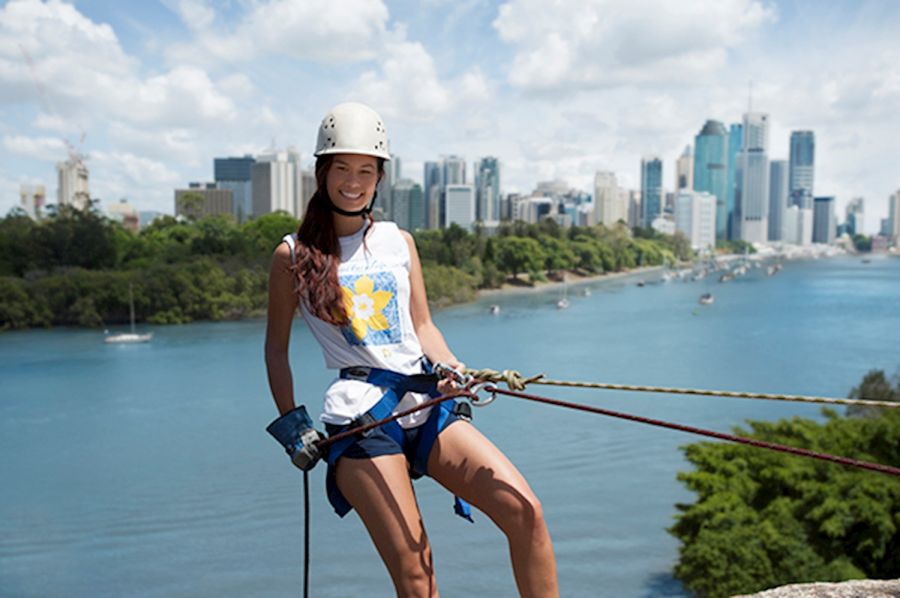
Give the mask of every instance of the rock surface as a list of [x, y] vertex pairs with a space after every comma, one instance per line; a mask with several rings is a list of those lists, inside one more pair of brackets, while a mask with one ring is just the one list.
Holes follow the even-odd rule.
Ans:
[[812, 583], [788, 585], [753, 594], [736, 596], [731, 598], [900, 598], [900, 579], [896, 580], [859, 580], [836, 583]]

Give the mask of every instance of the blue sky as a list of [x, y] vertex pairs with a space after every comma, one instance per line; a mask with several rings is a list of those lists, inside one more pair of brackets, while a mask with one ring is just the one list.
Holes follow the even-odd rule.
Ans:
[[753, 82], [753, 108], [771, 114], [771, 158], [786, 158], [789, 133], [794, 129], [813, 129], [817, 136], [816, 195], [836, 195], [840, 211], [852, 196], [866, 197], [866, 228], [873, 233], [886, 213], [888, 195], [900, 188], [896, 157], [900, 143], [900, 2], [768, 2], [752, 0], [510, 0], [502, 3], [465, 0], [167, 0], [155, 2], [17, 0], [0, 4], [0, 214], [16, 205], [21, 183], [43, 183], [55, 201], [55, 162], [66, 157], [65, 139], [88, 155], [92, 194], [107, 204], [125, 196], [139, 208], [172, 212], [174, 188], [211, 179], [213, 157], [258, 152], [272, 145], [296, 147], [309, 160], [318, 122], [330, 106], [345, 99], [368, 102], [386, 118], [393, 152], [402, 158], [404, 176], [420, 181], [423, 161], [455, 153], [472, 162], [487, 154], [502, 161], [501, 184], [505, 191], [529, 192], [538, 181], [559, 178], [590, 193], [596, 170], [613, 170], [623, 185], [637, 188], [641, 155], [656, 154], [664, 158], [664, 183], [673, 187], [674, 161], [708, 118], [737, 123], [747, 106], [749, 81]]

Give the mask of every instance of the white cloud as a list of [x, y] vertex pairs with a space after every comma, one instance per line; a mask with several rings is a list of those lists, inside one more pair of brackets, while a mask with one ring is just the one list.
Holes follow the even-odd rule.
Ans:
[[557, 2], [538, 0], [512, 0], [500, 7], [494, 26], [502, 40], [512, 45], [516, 51], [508, 78], [513, 86], [536, 90], [551, 90], [559, 86], [590, 88], [609, 87], [622, 84], [675, 83], [690, 78], [706, 77], [726, 64], [727, 49], [741, 43], [748, 33], [774, 18], [774, 11], [755, 0], [697, 0], [677, 3], [666, 0], [564, 0]]
[[[196, 40], [183, 44], [177, 44], [169, 50], [170, 61], [212, 64], [223, 61], [232, 63], [250, 61], [267, 54], [285, 56], [298, 60], [336, 64], [366, 61], [377, 57], [381, 41], [385, 34], [389, 11], [381, 0], [273, 0], [253, 4], [249, 12], [232, 31], [212, 29], [201, 32]], [[185, 11], [182, 7], [179, 12], [185, 19]]]
[[30, 137], [23, 135], [18, 135], [10, 136], [8, 135], [3, 137], [3, 147], [7, 150], [17, 155], [43, 161], [55, 162], [66, 158], [66, 147], [63, 141], [57, 138], [43, 137]]
[[93, 23], [70, 5], [54, 0], [44, 3], [37, 0], [14, 0], [0, 10], [0, 90], [0, 103], [12, 104], [39, 99], [44, 113], [39, 119], [39, 126], [53, 130], [65, 128], [61, 123], [66, 120], [84, 129], [112, 118], [134, 123], [190, 126], [194, 122], [232, 120], [237, 110], [231, 100], [218, 89], [205, 72], [195, 67], [178, 66], [165, 73], [143, 78], [140, 73], [140, 63], [123, 52], [115, 33], [109, 25]]
[[430, 122], [449, 111], [488, 100], [490, 84], [481, 70], [475, 67], [465, 72], [457, 78], [446, 82], [441, 80], [432, 57], [421, 43], [401, 40], [388, 43], [376, 69], [368, 70], [360, 76], [353, 88], [366, 90], [363, 100], [379, 108], [386, 118], [416, 122]]
[[202, 30], [207, 28], [212, 24], [215, 19], [215, 11], [207, 0], [176, 0], [163, 2], [177, 13], [185, 24], [192, 29]]
[[90, 173], [90, 183], [91, 195], [102, 200], [105, 207], [122, 198], [127, 198], [141, 209], [152, 209], [171, 212], [174, 204], [174, 186], [182, 184], [182, 177], [162, 162], [129, 153], [96, 151], [91, 153], [87, 163]]

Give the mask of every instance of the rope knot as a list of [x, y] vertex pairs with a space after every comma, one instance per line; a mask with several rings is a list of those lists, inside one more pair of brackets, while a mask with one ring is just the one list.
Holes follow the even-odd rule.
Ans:
[[524, 390], [527, 384], [537, 381], [544, 377], [544, 374], [539, 374], [528, 377], [523, 377], [521, 373], [515, 370], [504, 369], [500, 371], [487, 368], [483, 369], [475, 369], [467, 368], [465, 373], [480, 381], [496, 383], [505, 383], [509, 389], [519, 391]]

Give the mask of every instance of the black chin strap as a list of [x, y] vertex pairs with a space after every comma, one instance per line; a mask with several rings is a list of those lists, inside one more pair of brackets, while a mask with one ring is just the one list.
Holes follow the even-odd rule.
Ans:
[[377, 195], [377, 190], [372, 199], [366, 207], [362, 209], [354, 211], [348, 211], [336, 206], [329, 196], [328, 200], [332, 211], [345, 216], [366, 216], [372, 212]]

